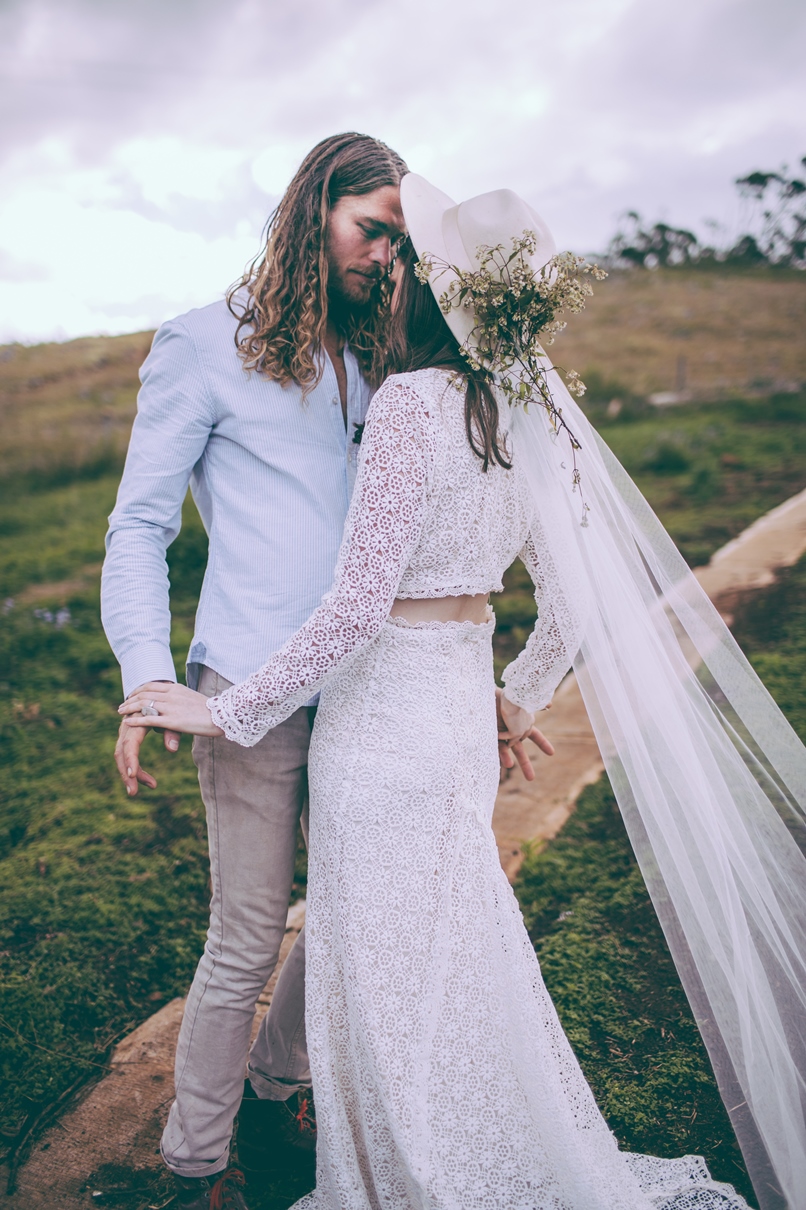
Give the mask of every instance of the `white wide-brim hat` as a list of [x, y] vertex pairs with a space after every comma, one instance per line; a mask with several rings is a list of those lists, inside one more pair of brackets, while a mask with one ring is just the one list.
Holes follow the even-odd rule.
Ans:
[[[401, 204], [409, 236], [419, 258], [432, 257], [436, 263], [428, 281], [438, 301], [455, 277], [448, 265], [470, 272], [480, 267], [477, 251], [480, 246], [494, 247], [502, 243], [506, 249], [526, 231], [534, 232], [537, 242], [534, 254], [527, 259], [536, 272], [542, 269], [558, 250], [548, 226], [532, 207], [511, 190], [501, 189], [479, 195], [459, 204], [419, 175], [410, 173], [403, 177], [400, 188]], [[460, 344], [468, 340], [476, 324], [473, 309], [459, 307], [452, 309], [443, 317]]]

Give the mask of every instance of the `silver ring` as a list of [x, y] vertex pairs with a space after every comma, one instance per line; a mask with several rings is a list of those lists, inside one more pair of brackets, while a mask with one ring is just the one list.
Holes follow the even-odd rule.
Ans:
[[148, 717], [159, 716], [160, 712], [155, 706], [154, 700], [141, 707], [141, 715]]

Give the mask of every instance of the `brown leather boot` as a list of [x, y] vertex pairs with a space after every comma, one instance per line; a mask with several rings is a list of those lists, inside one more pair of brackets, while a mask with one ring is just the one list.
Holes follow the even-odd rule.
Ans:
[[247, 1079], [238, 1118], [236, 1149], [239, 1163], [247, 1173], [263, 1173], [280, 1170], [313, 1168], [315, 1164], [316, 1134], [316, 1118], [312, 1092], [309, 1088], [296, 1093], [285, 1101], [259, 1100]]
[[244, 1174], [237, 1168], [230, 1167], [209, 1177], [194, 1178], [184, 1177], [174, 1174], [177, 1206], [185, 1210], [249, 1210], [240, 1188], [245, 1184]]

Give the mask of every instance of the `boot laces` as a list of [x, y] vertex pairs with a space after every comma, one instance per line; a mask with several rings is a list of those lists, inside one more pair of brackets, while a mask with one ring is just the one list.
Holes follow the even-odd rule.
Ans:
[[295, 1115], [294, 1115], [300, 1134], [308, 1133], [312, 1133], [316, 1131], [316, 1124], [315, 1109], [312, 1097], [309, 1095], [298, 1094], [298, 1109]]
[[230, 1166], [215, 1183], [210, 1191], [209, 1210], [230, 1210], [235, 1206], [233, 1186], [245, 1186], [245, 1175], [237, 1168]]

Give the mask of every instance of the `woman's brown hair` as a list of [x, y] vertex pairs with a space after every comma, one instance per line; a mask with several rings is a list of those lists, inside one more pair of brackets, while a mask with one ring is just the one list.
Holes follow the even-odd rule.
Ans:
[[[323, 343], [327, 319], [328, 268], [325, 243], [328, 215], [340, 197], [367, 194], [381, 187], [398, 185], [408, 169], [402, 159], [382, 142], [369, 136], [350, 132], [323, 139], [305, 158], [268, 222], [265, 246], [227, 294], [227, 305], [239, 321], [234, 339], [245, 366], [283, 384], [293, 381], [309, 391], [321, 378], [322, 363], [317, 354]], [[386, 337], [389, 312], [390, 284], [385, 277], [374, 287], [368, 305], [346, 315], [344, 336], [367, 373]]]
[[407, 238], [398, 254], [402, 270], [397, 279], [397, 301], [389, 325], [386, 347], [379, 349], [373, 377], [377, 380], [389, 374], [432, 368], [445, 368], [464, 376], [467, 381], [465, 396], [465, 427], [471, 448], [482, 461], [485, 473], [492, 462], [511, 470], [511, 465], [499, 429], [499, 407], [485, 372], [472, 370], [463, 356], [458, 342], [450, 330], [430, 287], [417, 279], [413, 270], [417, 255]]

